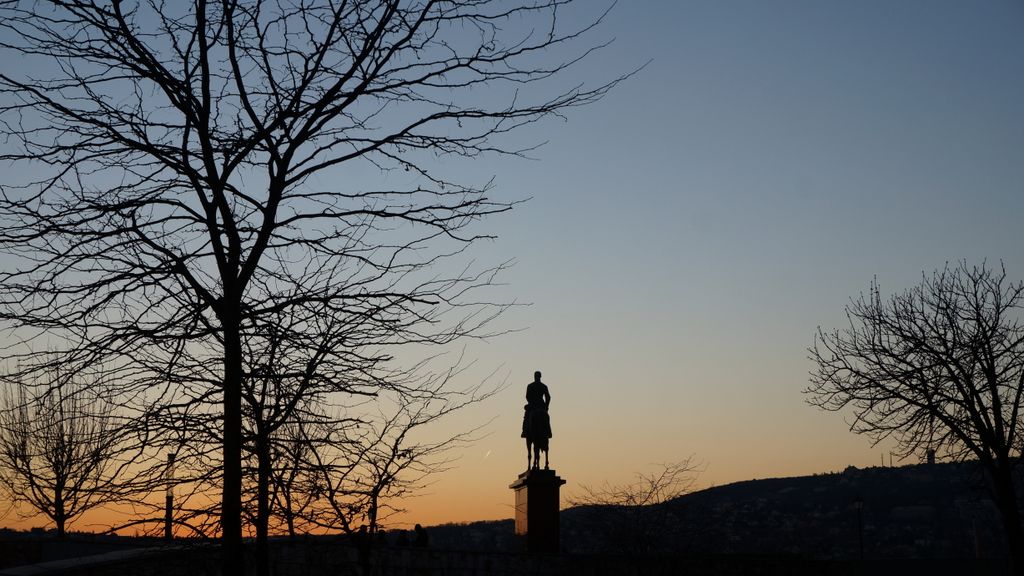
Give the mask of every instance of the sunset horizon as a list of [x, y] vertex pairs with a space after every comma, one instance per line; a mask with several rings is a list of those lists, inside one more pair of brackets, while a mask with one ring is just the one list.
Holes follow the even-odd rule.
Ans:
[[[977, 544], [955, 554], [1006, 561], [1005, 573], [1024, 574], [1023, 481], [1018, 472], [1024, 435], [1024, 126], [1024, 5], [1011, 0], [967, 4], [953, 0], [600, 2], [544, 0], [277, 2], [15, 2], [0, 4], [0, 276], [0, 528], [59, 530], [95, 532], [218, 539], [221, 574], [269, 576], [273, 537], [338, 533], [359, 549], [361, 534], [511, 519], [526, 538], [525, 503], [538, 502], [532, 552], [559, 553], [558, 511], [586, 504], [659, 509], [671, 497], [755, 480], [810, 478], [778, 487], [777, 500], [734, 487], [730, 511], [767, 498], [780, 524], [846, 542], [856, 522], [859, 556], [843, 547], [813, 560], [864, 561], [864, 500], [850, 500], [854, 485], [891, 486], [902, 500], [920, 489], [923, 503], [868, 503], [874, 525], [931, 534], [890, 553], [927, 560], [969, 525]], [[931, 481], [882, 471], [926, 462], [949, 464]], [[677, 474], [650, 499], [633, 502], [631, 491], [667, 470]], [[581, 515], [570, 516], [576, 540], [602, 537]], [[813, 485], [815, 508], [799, 509], [786, 495]], [[682, 543], [682, 520], [665, 529], [666, 539]], [[986, 497], [968, 491], [975, 464]], [[878, 471], [841, 480], [844, 470]]]

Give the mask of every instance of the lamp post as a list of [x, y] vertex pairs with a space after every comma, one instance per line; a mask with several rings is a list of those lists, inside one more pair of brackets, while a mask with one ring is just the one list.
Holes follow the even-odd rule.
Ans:
[[165, 477], [166, 486], [165, 503], [165, 519], [164, 536], [167, 541], [173, 540], [173, 532], [172, 528], [173, 520], [173, 489], [174, 473], [175, 453], [169, 453], [167, 457], [167, 467]]

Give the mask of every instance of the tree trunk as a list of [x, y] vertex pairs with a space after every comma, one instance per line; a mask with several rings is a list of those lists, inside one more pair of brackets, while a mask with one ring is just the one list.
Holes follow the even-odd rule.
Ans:
[[63, 498], [63, 489], [59, 483], [54, 492], [54, 513], [53, 518], [56, 524], [57, 534], [58, 538], [64, 538], [66, 533], [65, 531], [66, 519], [65, 508]]
[[284, 512], [286, 520], [288, 533], [290, 539], [294, 539], [296, 535], [294, 525], [294, 514], [292, 511], [292, 502], [290, 489], [284, 492]]
[[258, 576], [269, 576], [268, 526], [269, 520], [269, 486], [271, 470], [271, 459], [269, 451], [269, 442], [264, 438], [259, 438], [256, 442], [256, 447], [258, 465], [257, 476], [257, 504], [256, 527], [256, 552], [257, 572]]
[[378, 503], [379, 493], [375, 488], [371, 493], [369, 509], [367, 514], [370, 534], [375, 534], [377, 530], [377, 523]]
[[222, 567], [224, 576], [241, 576], [244, 572], [244, 551], [242, 545], [241, 507], [242, 482], [241, 473], [241, 433], [242, 427], [241, 406], [242, 354], [239, 331], [239, 322], [234, 314], [221, 316], [224, 330], [223, 447], [223, 480], [221, 517], [222, 539]]
[[1012, 469], [1009, 462], [1000, 462], [992, 472], [996, 504], [999, 509], [1006, 537], [1010, 562], [1011, 573], [1018, 576], [1024, 576], [1024, 533], [1021, 526], [1021, 518], [1019, 513], [1015, 487], [1013, 482]]

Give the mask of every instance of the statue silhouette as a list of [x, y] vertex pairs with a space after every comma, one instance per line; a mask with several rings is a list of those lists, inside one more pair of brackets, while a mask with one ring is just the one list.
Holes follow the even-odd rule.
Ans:
[[547, 386], [541, 382], [541, 372], [537, 371], [534, 375], [534, 381], [527, 386], [526, 395], [527, 403], [524, 407], [524, 416], [521, 436], [526, 439], [528, 462], [528, 469], [539, 469], [540, 452], [544, 451], [545, 461], [545, 469], [549, 468], [548, 454], [549, 450], [549, 440], [552, 436], [548, 411], [551, 397]]

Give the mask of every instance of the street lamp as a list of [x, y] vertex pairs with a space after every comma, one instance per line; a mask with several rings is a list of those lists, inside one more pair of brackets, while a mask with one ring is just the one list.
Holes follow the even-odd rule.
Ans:
[[173, 540], [173, 534], [172, 528], [173, 518], [173, 489], [174, 475], [175, 453], [169, 453], [167, 456], [167, 467], [165, 475], [166, 488], [165, 503], [165, 523], [164, 536], [166, 540]]

